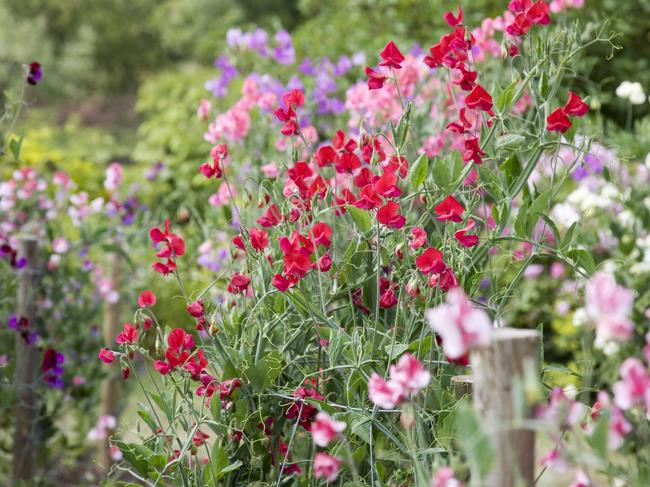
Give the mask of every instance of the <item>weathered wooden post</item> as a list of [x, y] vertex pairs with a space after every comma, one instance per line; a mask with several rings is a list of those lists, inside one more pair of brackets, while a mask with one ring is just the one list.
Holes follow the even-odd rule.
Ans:
[[[101, 388], [101, 398], [100, 415], [110, 415], [117, 418], [118, 412], [118, 400], [119, 378], [117, 370], [117, 365], [112, 364], [110, 374], [104, 381]], [[121, 296], [116, 302], [105, 302], [103, 311], [102, 334], [105, 347], [111, 348], [115, 346], [115, 337], [119, 333], [120, 329]], [[99, 439], [96, 461], [99, 467], [108, 470], [113, 462], [110, 452], [109, 438]], [[110, 277], [114, 290], [121, 291], [121, 260], [119, 254], [114, 253], [109, 256], [110, 270]]]
[[[34, 479], [36, 454], [38, 446], [36, 435], [36, 428], [38, 409], [36, 389], [39, 354], [37, 349], [28, 343], [21, 334], [17, 334], [15, 347], [16, 353], [16, 361], [14, 377], [16, 390], [15, 421], [12, 473], [12, 486], [23, 480], [29, 482]], [[38, 240], [33, 237], [21, 237], [18, 242], [18, 257], [26, 259], [26, 265], [20, 270], [17, 294], [17, 319], [25, 318], [30, 330], [37, 330], [36, 316], [38, 291]]]
[[[494, 456], [493, 468], [480, 485], [499, 487], [534, 486], [535, 457], [534, 448], [535, 435], [533, 430], [523, 428], [521, 422], [532, 415], [531, 408], [525, 405], [524, 390], [525, 371], [538, 366], [538, 350], [540, 339], [538, 331], [510, 328], [496, 328], [493, 333], [489, 343], [471, 351], [472, 378], [472, 393], [474, 408], [484, 424], [492, 445]], [[524, 405], [523, 409], [516, 405]]]

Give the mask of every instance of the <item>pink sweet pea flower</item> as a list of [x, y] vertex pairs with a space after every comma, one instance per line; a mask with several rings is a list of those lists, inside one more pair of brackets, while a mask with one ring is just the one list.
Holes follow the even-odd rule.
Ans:
[[323, 478], [328, 482], [332, 482], [336, 480], [340, 469], [341, 461], [338, 457], [333, 456], [326, 453], [316, 453], [314, 460], [314, 474], [315, 478]]
[[156, 295], [150, 290], [145, 290], [139, 295], [138, 300], [138, 307], [145, 308], [150, 307], [155, 305], [157, 301]]
[[448, 293], [447, 302], [425, 312], [426, 317], [431, 327], [442, 339], [443, 348], [446, 356], [450, 359], [456, 359], [465, 355], [470, 347], [477, 345], [483, 345], [487, 343], [492, 330], [492, 324], [487, 314], [482, 310], [473, 307], [471, 302], [460, 288], [451, 288]]
[[646, 368], [640, 360], [632, 356], [624, 361], [619, 370], [619, 374], [622, 380], [617, 382], [611, 387], [614, 394], [614, 403], [623, 410], [627, 410], [636, 405], [640, 405], [650, 411], [650, 376]]
[[346, 429], [346, 422], [337, 421], [333, 419], [327, 414], [323, 412], [319, 412], [311, 426], [311, 431], [314, 443], [319, 446], [325, 447]]
[[436, 472], [431, 480], [430, 487], [463, 487], [462, 483], [454, 477], [454, 472], [450, 467], [446, 466]]
[[368, 383], [369, 399], [375, 404], [380, 407], [387, 409], [392, 409], [404, 399], [404, 392], [400, 384], [392, 381], [386, 381], [376, 373], [373, 373]]
[[399, 360], [396, 365], [391, 365], [389, 373], [392, 381], [399, 384], [406, 392], [414, 393], [427, 386], [430, 380], [430, 372], [424, 368], [417, 358], [409, 353], [405, 353]]
[[631, 291], [617, 284], [613, 276], [602, 271], [593, 275], [585, 287], [585, 307], [589, 318], [596, 324], [596, 346], [602, 348], [607, 342], [614, 341], [623, 342], [628, 340], [633, 336], [634, 326], [629, 317], [632, 311], [634, 296]]
[[111, 350], [104, 348], [102, 349], [101, 349], [98, 356], [100, 360], [107, 364], [111, 364], [115, 359], [115, 355]]

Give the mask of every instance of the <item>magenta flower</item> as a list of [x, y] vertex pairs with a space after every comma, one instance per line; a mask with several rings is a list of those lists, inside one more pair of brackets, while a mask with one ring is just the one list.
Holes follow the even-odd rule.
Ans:
[[311, 431], [314, 443], [319, 446], [325, 447], [346, 429], [346, 423], [332, 419], [329, 415], [324, 412], [319, 412], [311, 426]]
[[336, 480], [340, 469], [341, 461], [338, 457], [333, 456], [326, 453], [316, 453], [314, 460], [314, 474], [315, 478], [324, 478], [328, 483]]

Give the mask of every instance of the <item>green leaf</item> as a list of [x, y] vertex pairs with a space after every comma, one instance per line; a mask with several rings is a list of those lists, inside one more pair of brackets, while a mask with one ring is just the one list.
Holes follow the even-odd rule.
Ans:
[[348, 213], [352, 219], [354, 223], [364, 234], [369, 232], [372, 227], [372, 219], [370, 213], [364, 210], [362, 210], [352, 205], [347, 205], [346, 208]]
[[424, 182], [428, 174], [429, 170], [429, 160], [427, 155], [423, 153], [415, 161], [412, 166], [409, 174], [409, 178], [412, 190], [417, 191]]
[[524, 136], [517, 134], [507, 134], [497, 138], [495, 144], [496, 149], [506, 150], [511, 151], [515, 151], [523, 145], [526, 140]]
[[609, 433], [609, 413], [607, 410], [603, 410], [600, 415], [597, 421], [594, 429], [591, 435], [587, 439], [588, 442], [599, 456], [601, 459], [608, 460], [608, 447], [607, 445]]
[[495, 102], [496, 107], [499, 112], [503, 112], [507, 110], [512, 102], [514, 97], [516, 85], [519, 80], [515, 80], [502, 91], [497, 95]]
[[573, 265], [577, 268], [583, 268], [588, 274], [592, 274], [595, 268], [595, 263], [592, 254], [586, 250], [582, 249], [571, 249], [565, 254], [573, 261]]

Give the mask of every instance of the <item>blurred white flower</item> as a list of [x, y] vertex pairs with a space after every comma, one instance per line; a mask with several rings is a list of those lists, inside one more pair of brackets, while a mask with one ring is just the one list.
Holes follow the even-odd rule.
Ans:
[[646, 96], [643, 90], [642, 86], [639, 82], [635, 82], [623, 81], [617, 88], [615, 93], [618, 97], [623, 98], [627, 98], [631, 103], [635, 105], [639, 105], [643, 104], [646, 100]]

